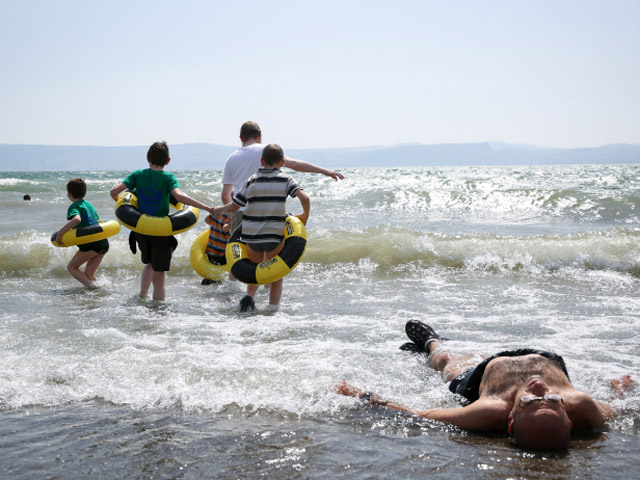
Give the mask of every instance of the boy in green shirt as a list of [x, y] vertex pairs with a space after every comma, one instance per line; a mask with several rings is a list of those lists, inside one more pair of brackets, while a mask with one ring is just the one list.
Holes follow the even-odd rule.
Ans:
[[[116, 202], [120, 193], [127, 189], [136, 192], [139, 212], [152, 216], [165, 216], [169, 214], [169, 200], [171, 195], [179, 202], [211, 212], [211, 208], [194, 199], [182, 191], [175, 176], [171, 173], [164, 171], [164, 167], [170, 162], [169, 149], [166, 142], [156, 142], [148, 149], [147, 158], [150, 168], [135, 171], [109, 192], [111, 196]], [[165, 271], [169, 271], [172, 253], [177, 245], [177, 240], [172, 236], [150, 236], [135, 232], [135, 238], [141, 252], [141, 257], [144, 267], [141, 279], [140, 296], [145, 298], [152, 283], [153, 285], [153, 299], [163, 301], [165, 297]]]
[[[67, 222], [56, 234], [56, 242], [62, 245], [62, 235], [73, 228], [94, 225], [99, 223], [99, 217], [93, 205], [84, 199], [87, 189], [85, 181], [81, 178], [73, 178], [67, 184], [67, 196], [72, 202], [67, 211]], [[89, 288], [96, 288], [95, 283], [96, 279], [95, 274], [109, 248], [109, 243], [107, 239], [104, 239], [78, 246], [79, 249], [68, 264], [67, 269], [73, 277]], [[79, 268], [86, 263], [84, 271]]]

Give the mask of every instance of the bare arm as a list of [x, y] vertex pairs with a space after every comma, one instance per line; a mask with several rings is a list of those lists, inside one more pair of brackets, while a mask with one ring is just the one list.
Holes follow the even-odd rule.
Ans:
[[302, 190], [299, 190], [296, 195], [300, 202], [302, 206], [303, 210], [302, 214], [295, 216], [298, 218], [306, 225], [309, 216], [310, 208], [310, 198], [308, 194]]
[[239, 206], [231, 201], [226, 204], [227, 205], [212, 208], [211, 210], [211, 214], [215, 217], [217, 217], [225, 213], [234, 212], [239, 210], [240, 208]]
[[75, 227], [81, 222], [81, 217], [78, 215], [74, 215], [62, 228], [57, 231], [56, 236], [56, 242], [63, 246], [62, 237], [66, 232]]
[[327, 169], [303, 160], [299, 160], [286, 157], [285, 158], [284, 166], [293, 170], [301, 172], [315, 173], [319, 173], [332, 178], [335, 180], [344, 179], [344, 176], [339, 172]]
[[210, 207], [202, 203], [185, 193], [179, 188], [175, 188], [170, 192], [173, 196], [178, 202], [198, 208], [202, 209], [211, 213], [213, 209]]
[[[616, 412], [610, 404], [592, 400], [589, 396], [585, 394], [585, 398], [580, 405], [580, 415], [574, 422], [574, 427], [580, 429], [588, 429], [599, 428], [607, 421], [616, 416]], [[610, 383], [616, 394], [616, 397], [620, 397], [625, 393], [633, 389], [637, 383], [628, 375], [624, 375], [619, 379], [613, 379]]]
[[223, 184], [222, 192], [221, 195], [222, 203], [225, 205], [231, 202], [233, 194], [234, 188], [232, 184]]
[[[465, 407], [446, 409], [432, 409], [421, 411], [415, 410], [392, 402], [386, 401], [375, 395], [370, 395], [370, 401], [371, 405], [378, 405], [404, 412], [409, 413], [440, 422], [454, 425], [467, 430], [490, 431], [506, 431], [508, 424], [507, 420], [508, 410], [500, 399], [481, 399]], [[361, 398], [368, 394], [344, 381], [335, 388], [339, 394]]]
[[110, 195], [114, 201], [117, 201], [118, 199], [119, 194], [123, 191], [127, 189], [126, 185], [123, 183], [121, 183], [117, 185], [117, 186], [110, 190]]
[[573, 425], [574, 430], [590, 430], [599, 428], [603, 426], [607, 420], [615, 416], [615, 411], [611, 406], [605, 403], [593, 400], [587, 393], [580, 392], [579, 400], [577, 399], [570, 403], [565, 403], [567, 414]]
[[[617, 415], [613, 407], [610, 404], [591, 400], [591, 405], [587, 404], [584, 408], [585, 413], [583, 416], [584, 425], [577, 425], [582, 428], [594, 428], [601, 427], [604, 423]], [[624, 375], [619, 379], [613, 379], [610, 383], [618, 398], [623, 396], [623, 394], [635, 388], [636, 382], [628, 375]]]

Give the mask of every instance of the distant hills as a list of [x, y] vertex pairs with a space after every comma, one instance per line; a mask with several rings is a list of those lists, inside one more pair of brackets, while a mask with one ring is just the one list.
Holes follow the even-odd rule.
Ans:
[[[289, 157], [306, 160], [329, 168], [366, 167], [440, 166], [558, 164], [601, 164], [640, 163], [640, 144], [612, 144], [599, 147], [570, 149], [550, 148], [494, 142], [456, 144], [403, 144], [383, 146], [315, 149], [284, 149]], [[148, 146], [129, 146], [115, 147], [93, 146], [60, 146], [0, 144], [0, 171], [117, 170], [130, 170], [146, 167], [145, 159]], [[171, 155], [171, 170], [192, 169], [223, 169], [226, 158], [238, 147], [198, 143], [170, 145]]]

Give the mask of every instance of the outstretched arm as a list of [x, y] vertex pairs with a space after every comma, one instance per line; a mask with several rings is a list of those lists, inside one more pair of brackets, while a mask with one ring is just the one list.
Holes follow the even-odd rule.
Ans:
[[173, 196], [178, 202], [208, 211], [210, 213], [212, 213], [212, 208], [202, 203], [185, 193], [179, 188], [175, 188], [170, 192]]
[[[616, 412], [610, 404], [601, 402], [593, 401], [597, 407], [597, 411], [592, 413], [592, 421], [596, 427], [603, 426], [604, 422], [616, 416]], [[632, 379], [630, 375], [624, 375], [619, 379], [614, 379], [610, 381], [610, 383], [615, 392], [615, 397], [618, 398], [623, 396], [627, 392], [635, 388], [636, 382]]]
[[[618, 398], [622, 397], [625, 393], [635, 389], [636, 383], [628, 374], [623, 376], [619, 379], [614, 379], [610, 381], [610, 383], [615, 392], [615, 397]], [[605, 421], [617, 415], [612, 406], [606, 403], [596, 402], [599, 410]]]
[[293, 170], [301, 172], [315, 173], [319, 173], [332, 178], [335, 180], [344, 179], [344, 176], [340, 173], [336, 171], [327, 169], [303, 160], [299, 160], [286, 157], [285, 158], [284, 166]]
[[432, 409], [421, 411], [412, 409], [393, 402], [385, 401], [378, 396], [359, 389], [343, 381], [336, 388], [337, 393], [367, 400], [373, 405], [378, 405], [419, 416], [440, 422], [454, 425], [467, 430], [486, 431], [506, 431], [508, 424], [507, 420], [508, 410], [499, 399], [481, 399], [465, 407], [446, 409]]
[[230, 202], [225, 205], [212, 208], [211, 210], [211, 214], [215, 217], [219, 216], [225, 213], [228, 213], [238, 211], [240, 208], [240, 206], [232, 202]]
[[386, 401], [382, 399], [378, 396], [360, 389], [352, 385], [345, 381], [335, 387], [336, 392], [343, 395], [368, 400], [369, 404], [383, 406], [396, 410], [418, 415], [420, 413], [417, 411], [392, 402]]
[[[606, 422], [617, 415], [615, 409], [608, 403], [597, 401], [593, 399], [587, 394], [583, 393], [581, 400], [576, 407], [572, 409], [570, 417], [574, 425], [574, 429], [585, 429], [583, 430], [598, 428], [602, 427]], [[610, 383], [615, 392], [615, 396], [612, 400], [621, 397], [625, 392], [629, 391], [635, 387], [635, 382], [629, 375], [625, 375], [619, 379], [613, 379]]]

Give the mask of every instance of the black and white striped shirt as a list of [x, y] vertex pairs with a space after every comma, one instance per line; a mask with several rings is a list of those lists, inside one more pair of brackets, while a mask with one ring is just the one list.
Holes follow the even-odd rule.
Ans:
[[240, 207], [245, 207], [242, 218], [242, 233], [241, 240], [247, 243], [279, 242], [283, 240], [286, 220], [286, 202], [287, 196], [294, 197], [301, 188], [291, 177], [283, 173], [278, 169], [272, 169], [260, 168], [257, 173], [251, 176], [240, 190], [233, 196], [233, 202]]

